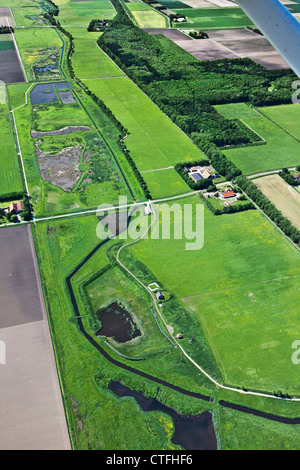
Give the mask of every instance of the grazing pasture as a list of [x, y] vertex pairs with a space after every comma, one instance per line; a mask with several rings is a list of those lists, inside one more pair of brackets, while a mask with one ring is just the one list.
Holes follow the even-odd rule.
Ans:
[[8, 103], [4, 104], [0, 104], [0, 118], [1, 122], [0, 131], [0, 138], [2, 143], [6, 142], [5, 145], [1, 145], [0, 160], [1, 175], [0, 184], [0, 195], [5, 195], [6, 193], [17, 192], [23, 192], [23, 184], [21, 175], [21, 171], [14, 138], [12, 117], [9, 111]]
[[89, 88], [93, 92], [103, 100], [123, 126], [128, 129], [129, 134], [125, 141], [127, 147], [131, 152], [131, 156], [140, 171], [150, 170], [160, 168], [164, 168], [179, 162], [189, 161], [199, 159], [203, 159], [203, 154], [173, 122], [127, 77], [115, 78], [86, 81], [83, 81]]
[[61, 8], [61, 11], [59, 15], [59, 19], [62, 26], [78, 26], [87, 27], [92, 19], [111, 19], [115, 16], [115, 11], [112, 5], [109, 0], [94, 0], [78, 1], [80, 2], [69, 0], [57, 0], [56, 2], [57, 6]]
[[99, 37], [99, 32], [89, 32], [84, 28], [72, 28], [72, 34], [74, 38], [75, 50], [72, 56], [72, 63], [76, 77], [80, 79], [89, 79], [109, 77], [117, 77], [125, 75], [99, 48], [97, 44], [97, 40]]
[[[253, 174], [264, 171], [279, 169], [286, 167], [292, 167], [299, 164], [300, 141], [298, 141], [273, 122], [259, 112], [251, 108], [245, 104], [231, 104], [227, 105], [214, 106], [218, 112], [228, 119], [241, 119], [266, 141], [265, 145], [250, 147], [230, 149], [225, 149], [224, 152], [227, 157], [231, 161], [246, 174]], [[277, 107], [282, 110], [283, 116], [289, 114], [288, 108]]]
[[[190, 314], [203, 330], [222, 372], [225, 383], [233, 385], [241, 385], [261, 390], [283, 390], [293, 393], [300, 393], [297, 378], [298, 373], [291, 360], [291, 349], [298, 323], [298, 304], [300, 300], [300, 291], [298, 287], [300, 278], [300, 254], [286, 239], [259, 211], [253, 210], [242, 213], [214, 216], [205, 207], [204, 218], [204, 245], [202, 249], [189, 251], [185, 249], [186, 240], [148, 239], [137, 243], [128, 248], [133, 256], [147, 266], [161, 285], [168, 289], [190, 308]], [[182, 199], [181, 204], [187, 203], [198, 204], [200, 200], [195, 197]], [[175, 225], [180, 223], [179, 207], [174, 216]], [[168, 324], [174, 326], [171, 314], [166, 317]], [[198, 351], [194, 351], [191, 357], [196, 357]], [[270, 361], [277, 366], [270, 368]]]
[[[290, 105], [272, 106], [268, 107], [258, 108], [259, 111], [276, 124], [283, 129], [296, 138], [300, 140], [300, 128], [299, 124], [300, 120], [300, 106], [296, 104], [288, 104]], [[300, 155], [299, 157], [299, 163], [300, 161]]]

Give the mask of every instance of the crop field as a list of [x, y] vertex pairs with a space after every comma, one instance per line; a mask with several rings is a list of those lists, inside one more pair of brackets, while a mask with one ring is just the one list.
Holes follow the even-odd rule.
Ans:
[[141, 28], [164, 28], [168, 26], [168, 21], [166, 17], [159, 13], [151, 9], [152, 10], [143, 11], [139, 10], [137, 11], [135, 10], [131, 12], [137, 23]]
[[91, 0], [83, 1], [61, 0], [57, 0], [56, 5], [61, 8], [60, 18], [60, 22], [62, 26], [83, 26], [87, 27], [92, 19], [111, 19], [115, 16], [115, 11], [112, 5], [109, 0]]
[[[232, 200], [219, 206], [226, 209], [221, 215], [213, 215], [213, 204], [206, 204], [200, 191], [193, 191], [174, 168], [201, 165], [220, 176], [210, 182], [221, 192], [236, 188], [237, 181], [246, 187], [247, 175], [299, 231], [300, 192], [271, 171], [300, 165], [300, 108], [295, 105], [266, 106], [271, 102], [285, 102], [294, 78], [289, 71], [271, 72], [243, 57], [248, 57], [270, 69], [279, 69], [285, 64], [265, 38], [246, 27], [254, 24], [232, 0], [161, 0], [165, 10], [187, 16], [187, 22], [170, 24], [168, 18], [141, 0], [27, 0], [0, 1], [0, 16], [15, 24], [15, 35], [0, 35], [0, 73], [15, 74], [0, 91], [7, 101], [0, 105], [1, 170], [0, 211], [6, 206], [7, 193], [28, 191], [34, 220], [0, 213], [0, 240], [4, 254], [0, 276], [0, 292], [6, 307], [0, 317], [0, 341], [5, 340], [13, 370], [0, 366], [1, 400], [0, 447], [13, 447], [17, 438], [24, 447], [63, 447], [75, 449], [175, 451], [208, 444], [207, 435], [201, 443], [189, 420], [208, 417], [205, 427], [219, 449], [300, 449], [299, 427], [280, 420], [296, 418], [300, 424], [300, 402], [285, 399], [300, 396], [299, 369], [292, 360], [293, 342], [299, 337], [300, 261], [297, 233], [293, 233], [294, 246], [278, 228], [288, 233], [272, 213], [274, 224], [255, 206], [244, 212], [226, 211]], [[100, 32], [86, 31], [91, 20], [109, 20], [109, 27]], [[188, 30], [208, 31], [209, 39], [197, 41], [188, 36]], [[17, 58], [14, 38], [23, 63], [17, 63], [24, 76], [17, 76], [12, 54]], [[95, 211], [101, 206], [121, 206], [116, 213], [108, 211], [104, 217]], [[178, 440], [178, 428], [182, 419], [186, 440]], [[248, 106], [242, 99], [263, 103], [261, 107]], [[300, 1], [287, 2], [289, 8], [297, 11]], [[151, 400], [150, 411], [137, 398]], [[243, 196], [233, 209], [249, 202]], [[113, 221], [123, 222], [121, 232]], [[236, 180], [239, 168], [245, 176]], [[153, 285], [165, 295], [161, 299]], [[40, 394], [39, 384], [48, 391]]]
[[3, 34], [0, 41], [0, 80], [6, 83], [20, 82], [24, 82], [25, 80], [22, 69], [12, 37], [12, 35], [8, 34]]
[[252, 21], [250, 20], [240, 8], [211, 8], [206, 9], [202, 8], [198, 9], [195, 8], [191, 9], [176, 9], [175, 12], [186, 16], [188, 21], [185, 23], [173, 23], [173, 27], [178, 27], [182, 29], [193, 28], [200, 28], [203, 30], [210, 29], [233, 28], [247, 27], [253, 25]]
[[129, 11], [134, 19], [141, 28], [164, 28], [169, 26], [169, 23], [167, 17], [160, 13], [156, 10], [144, 3], [140, 1], [126, 3], [126, 7]]
[[[266, 141], [266, 145], [236, 149], [229, 149], [224, 150], [225, 155], [245, 174], [253, 174], [264, 171], [278, 169], [285, 167], [291, 167], [299, 164], [299, 159], [300, 143], [294, 138], [263, 115], [248, 106], [244, 104], [232, 104], [228, 105], [221, 105], [215, 107], [220, 114], [229, 119], [236, 118], [241, 119]], [[288, 113], [287, 108], [284, 109]]]
[[300, 194], [292, 187], [286, 182], [278, 175], [269, 175], [253, 180], [258, 187], [269, 200], [275, 205], [277, 209], [281, 211], [284, 216], [288, 218], [293, 225], [300, 230], [300, 221], [299, 217], [300, 207]]
[[128, 130], [130, 134], [126, 139], [126, 146], [131, 152], [133, 158], [139, 170], [143, 171], [167, 167], [175, 164], [179, 162], [189, 161], [203, 158], [203, 154], [186, 136], [183, 132], [172, 123], [130, 79], [125, 77], [121, 78], [116, 78], [86, 81], [84, 82], [92, 92], [99, 96], [112, 111], [117, 118]]
[[[269, 387], [274, 390], [283, 389], [293, 392], [299, 393], [296, 377], [297, 372], [290, 358], [290, 352], [298, 317], [296, 300], [300, 295], [298, 287], [300, 272], [300, 255], [280, 233], [257, 210], [238, 214], [222, 215], [221, 220], [205, 209], [204, 228], [204, 247], [200, 250], [185, 251], [185, 240], [155, 240], [155, 256], [153, 256], [153, 242], [150, 238], [133, 245], [129, 249], [131, 254], [148, 267], [161, 285], [170, 290], [190, 308], [190, 314], [206, 332], [206, 337], [218, 361], [225, 382], [263, 390]], [[197, 198], [189, 199], [185, 198], [184, 203], [197, 204]], [[168, 316], [167, 320], [172, 326], [172, 317]], [[270, 368], [270, 361], [277, 366]], [[263, 300], [268, 298], [268, 304]]]
[[177, 9], [182, 9], [191, 8], [187, 3], [179, 1], [180, 0], [163, 0], [160, 2], [159, 3], [163, 5], [168, 9], [173, 11]]

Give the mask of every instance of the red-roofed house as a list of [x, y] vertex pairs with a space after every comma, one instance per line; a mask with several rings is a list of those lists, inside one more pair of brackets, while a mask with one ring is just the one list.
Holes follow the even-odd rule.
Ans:
[[227, 191], [222, 193], [224, 198], [226, 199], [229, 198], [236, 196], [235, 195], [234, 191]]
[[14, 211], [14, 212], [18, 213], [23, 211], [24, 209], [23, 201], [17, 201], [19, 202], [15, 203], [14, 202], [9, 205], [8, 210], [10, 212]]

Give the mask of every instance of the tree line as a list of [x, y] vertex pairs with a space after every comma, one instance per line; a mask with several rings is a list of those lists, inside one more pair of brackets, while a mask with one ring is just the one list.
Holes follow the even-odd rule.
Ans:
[[245, 126], [232, 120], [226, 119], [217, 112], [213, 105], [237, 102], [247, 102], [256, 105], [261, 105], [289, 103], [291, 99], [291, 85], [296, 76], [290, 71], [270, 71], [247, 58], [233, 59], [223, 59], [215, 61], [200, 61], [162, 35], [150, 35], [133, 24], [118, 0], [111, 0], [118, 13], [97, 43], [124, 71], [186, 134], [204, 136], [220, 147], [252, 143], [257, 140], [257, 135]]

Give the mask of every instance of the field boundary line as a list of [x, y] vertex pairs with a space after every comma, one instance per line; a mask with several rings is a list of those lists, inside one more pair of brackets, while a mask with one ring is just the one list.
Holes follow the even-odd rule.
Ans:
[[37, 83], [33, 82], [35, 83], [32, 83], [25, 93], [25, 103], [11, 110], [11, 112], [13, 112], [28, 104], [28, 94], [29, 90]]
[[286, 130], [286, 129], [281, 126], [275, 121], [273, 120], [263, 112], [260, 110], [259, 110], [252, 105], [252, 107], [250, 104], [250, 106], [256, 113], [265, 118], [269, 120], [273, 124], [284, 132], [290, 137], [295, 140], [299, 143], [300, 141], [300, 139], [297, 138]]
[[174, 169], [174, 166], [170, 166], [168, 167], [155, 169], [149, 170], [140, 171], [140, 173], [146, 173], [160, 171], [171, 169]]
[[263, 141], [265, 143], [267, 143], [267, 141], [257, 132], [249, 125], [242, 119], [240, 118], [239, 120], [254, 133], [262, 140], [260, 141], [256, 141], [252, 143], [257, 143]]
[[11, 7], [9, 7], [10, 13], [11, 13], [11, 17], [13, 20], [15, 28], [18, 28], [18, 26], [13, 12]]

